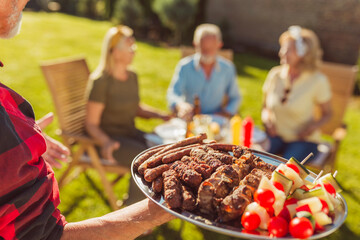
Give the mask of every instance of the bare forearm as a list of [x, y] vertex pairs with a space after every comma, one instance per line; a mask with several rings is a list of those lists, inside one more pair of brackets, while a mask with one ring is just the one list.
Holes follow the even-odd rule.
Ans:
[[120, 210], [111, 213], [104, 216], [75, 223], [70, 223], [65, 226], [63, 235], [61, 240], [69, 240], [74, 239], [81, 240], [122, 239], [133, 239], [140, 235], [147, 230], [156, 227], [173, 219], [174, 217], [149, 200], [147, 199]]
[[139, 117], [146, 118], [163, 118], [166, 114], [160, 112], [160, 111], [153, 108], [149, 106], [142, 104], [140, 104], [138, 110], [137, 116]]
[[107, 142], [110, 141], [110, 137], [99, 128], [101, 127], [91, 124], [86, 124], [86, 129], [89, 135], [93, 138], [99, 142], [103, 145]]

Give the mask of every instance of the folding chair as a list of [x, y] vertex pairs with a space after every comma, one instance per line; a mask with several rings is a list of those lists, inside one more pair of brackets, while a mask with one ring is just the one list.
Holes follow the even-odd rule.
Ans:
[[130, 171], [130, 169], [116, 165], [105, 164], [103, 160], [99, 156], [96, 150], [98, 143], [86, 134], [85, 127], [86, 105], [87, 101], [85, 96], [85, 92], [90, 72], [84, 58], [78, 58], [80, 59], [60, 60], [42, 63], [41, 68], [50, 89], [58, 118], [60, 127], [60, 134], [63, 140], [64, 144], [70, 148], [72, 155], [72, 160], [59, 180], [59, 189], [69, 181], [71, 177], [70, 174], [74, 168], [79, 168], [83, 171], [90, 167], [95, 169], [99, 175], [109, 202], [112, 209], [114, 210], [119, 208], [121, 204], [117, 204], [117, 199], [113, 191], [112, 186], [106, 175], [106, 172], [112, 172], [122, 176]]
[[[333, 170], [336, 162], [336, 156], [340, 146], [341, 141], [345, 138], [347, 132], [346, 125], [343, 121], [345, 114], [347, 105], [349, 100], [352, 95], [355, 81], [357, 74], [358, 68], [355, 66], [326, 62], [325, 62], [320, 66], [320, 71], [327, 76], [331, 86], [332, 94], [332, 98], [331, 102], [332, 108], [332, 116], [329, 122], [326, 123], [321, 129], [323, 134], [330, 137], [332, 139], [332, 143], [325, 142], [320, 144], [318, 148], [319, 152], [318, 156], [306, 165], [315, 170], [323, 169], [325, 173]], [[316, 116], [320, 117], [320, 111], [318, 107], [316, 110]]]

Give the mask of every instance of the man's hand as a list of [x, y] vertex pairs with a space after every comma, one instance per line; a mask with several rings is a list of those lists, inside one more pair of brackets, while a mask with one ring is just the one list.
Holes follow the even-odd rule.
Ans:
[[[47, 162], [53, 167], [60, 168], [63, 166], [57, 161], [59, 160], [64, 162], [68, 162], [68, 158], [70, 154], [70, 153], [69, 149], [62, 144], [56, 140], [43, 133], [46, 143], [46, 147], [47, 145], [46, 151], [42, 156], [46, 162]], [[52, 112], [44, 116], [44, 117], [37, 121], [37, 123], [41, 129], [42, 130], [48, 126], [53, 120], [54, 117]]]
[[117, 162], [113, 156], [113, 151], [114, 151], [120, 148], [120, 143], [116, 141], [110, 140], [103, 145], [101, 149], [101, 153], [102, 157], [114, 164]]
[[186, 102], [182, 102], [182, 103], [177, 104], [176, 108], [178, 117], [185, 120], [190, 121], [192, 117], [194, 107], [193, 105]]

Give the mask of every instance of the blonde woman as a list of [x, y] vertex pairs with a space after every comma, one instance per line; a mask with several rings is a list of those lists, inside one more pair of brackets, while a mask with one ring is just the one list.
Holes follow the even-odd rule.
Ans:
[[[138, 91], [138, 84], [137, 75], [133, 71], [129, 70], [129, 66], [132, 62], [136, 47], [133, 35], [133, 30], [126, 26], [117, 26], [108, 30], [104, 39], [100, 62], [96, 70], [91, 74], [88, 89], [88, 97], [86, 123], [86, 128], [89, 134], [101, 143], [100, 153], [102, 157], [112, 162], [117, 162], [122, 165], [130, 167], [131, 162], [136, 155], [147, 148], [143, 132], [135, 128], [135, 117], [169, 119], [168, 115], [155, 110], [140, 103]], [[135, 202], [144, 197], [138, 190], [136, 195], [131, 192], [137, 189], [133, 182], [131, 182], [128, 204]]]
[[[319, 64], [321, 63], [322, 51], [317, 37], [313, 31], [297, 26], [292, 26], [280, 36], [279, 41], [281, 47], [279, 52], [280, 62], [282, 64], [271, 69], [263, 86], [264, 102], [262, 113], [262, 120], [270, 140], [270, 147], [269, 152], [276, 154], [281, 154], [287, 159], [293, 156], [298, 159], [302, 159], [311, 152], [317, 154], [317, 144], [320, 140], [320, 127], [330, 119], [331, 115], [331, 91], [329, 83], [327, 79], [318, 69]], [[320, 119], [315, 119], [313, 114], [315, 105], [319, 105], [322, 113]]]

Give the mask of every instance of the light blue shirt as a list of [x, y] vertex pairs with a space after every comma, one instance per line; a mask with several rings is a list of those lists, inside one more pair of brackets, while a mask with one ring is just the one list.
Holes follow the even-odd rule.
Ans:
[[[205, 74], [200, 64], [200, 54], [194, 54], [179, 61], [167, 93], [167, 98], [169, 105], [173, 110], [177, 103], [186, 102], [193, 104], [195, 96], [199, 96], [202, 114], [213, 114], [224, 110], [232, 115], [238, 112], [238, 109], [240, 105], [241, 98], [236, 80], [236, 71], [233, 63], [219, 56], [217, 57], [215, 66], [210, 76], [210, 79], [206, 79]], [[225, 96], [227, 96], [229, 100], [227, 105], [223, 110], [221, 107]]]

